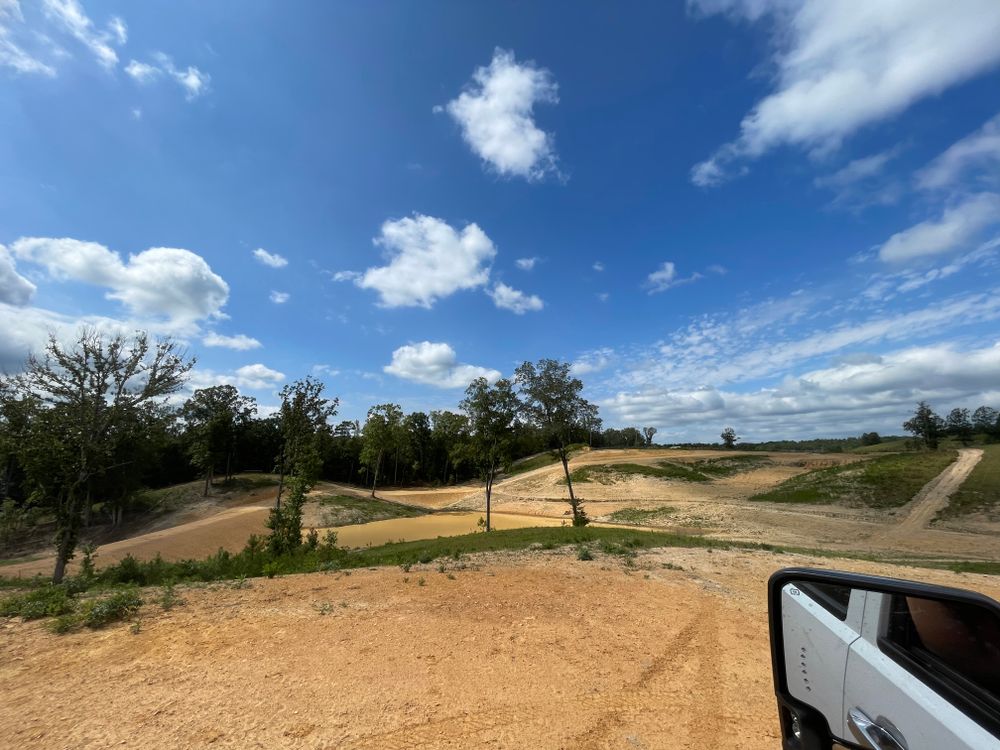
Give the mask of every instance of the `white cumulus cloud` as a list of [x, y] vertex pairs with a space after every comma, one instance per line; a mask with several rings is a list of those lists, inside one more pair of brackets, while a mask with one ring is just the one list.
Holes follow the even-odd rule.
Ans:
[[279, 254], [275, 253], [271, 253], [262, 248], [258, 248], [253, 251], [253, 257], [259, 262], [272, 268], [281, 268], [288, 265], [288, 260]]
[[711, 186], [746, 171], [745, 162], [783, 144], [804, 147], [817, 154], [830, 151], [858, 129], [901, 113], [918, 100], [933, 95], [994, 67], [1000, 60], [1000, 4], [994, 0], [961, 0], [945, 3], [934, 0], [884, 0], [862, 3], [851, 0], [805, 0], [796, 4], [781, 0], [691, 0], [689, 6], [698, 14], [724, 13], [732, 18], [752, 22], [767, 18], [772, 25], [775, 47], [773, 92], [763, 98], [742, 120], [739, 136], [692, 169], [692, 181], [699, 186]]
[[445, 109], [461, 127], [463, 138], [480, 158], [502, 176], [514, 176], [535, 180], [557, 170], [553, 136], [538, 127], [534, 119], [534, 106], [538, 103], [558, 103], [558, 88], [550, 72], [531, 63], [516, 63], [513, 52], [497, 49], [489, 66], [476, 68], [473, 81], [458, 97], [447, 104]]
[[286, 292], [276, 291], [271, 291], [269, 298], [272, 303], [277, 304], [283, 304], [287, 302], [290, 298], [290, 294]]
[[499, 379], [501, 375], [500, 371], [457, 362], [457, 353], [445, 342], [435, 343], [424, 341], [414, 344], [409, 344], [398, 348], [393, 352], [391, 363], [383, 368], [384, 372], [406, 380], [442, 388], [465, 388], [473, 380], [482, 376], [492, 383]]
[[516, 260], [515, 264], [520, 270], [529, 271], [533, 269], [540, 258], [534, 257], [522, 258]]
[[262, 346], [261, 342], [254, 338], [241, 334], [230, 336], [222, 335], [215, 332], [209, 332], [202, 338], [202, 342], [205, 346], [226, 348], [240, 351], [244, 351], [259, 348]]
[[981, 193], [969, 197], [960, 203], [944, 210], [940, 219], [924, 221], [894, 235], [879, 249], [879, 259], [889, 262], [904, 262], [964, 249], [986, 228], [1000, 224], [1000, 195], [993, 193]]
[[498, 308], [509, 310], [519, 315], [523, 314], [529, 311], [539, 311], [543, 309], [544, 303], [542, 299], [536, 295], [528, 295], [501, 282], [495, 285], [489, 294]]
[[72, 280], [109, 288], [106, 297], [120, 301], [132, 312], [140, 315], [163, 316], [181, 322], [221, 316], [221, 309], [228, 299], [229, 288], [225, 281], [213, 271], [202, 257], [186, 249], [170, 248], [151, 248], [129, 257], [127, 262], [117, 253], [100, 244], [68, 238], [48, 238], [31, 237], [17, 239], [9, 248], [18, 260], [39, 265], [55, 280]]
[[369, 268], [362, 274], [342, 271], [335, 274], [333, 279], [342, 281], [351, 280], [361, 288], [375, 290], [380, 294], [380, 305], [387, 307], [419, 306], [430, 309], [437, 300], [459, 291], [480, 287], [488, 283], [491, 263], [496, 254], [493, 242], [476, 224], [469, 224], [459, 232], [439, 218], [417, 214], [411, 217], [385, 222], [374, 243], [384, 249], [388, 262], [385, 266]]
[[31, 300], [36, 290], [35, 284], [17, 273], [14, 259], [4, 245], [0, 245], [0, 303], [19, 307], [27, 305]]

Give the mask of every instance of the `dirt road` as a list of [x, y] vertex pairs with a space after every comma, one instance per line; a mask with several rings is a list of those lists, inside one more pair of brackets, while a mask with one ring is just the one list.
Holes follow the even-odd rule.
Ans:
[[770, 669], [765, 596], [766, 577], [778, 567], [813, 563], [961, 586], [1000, 596], [1000, 583], [985, 577], [789, 555], [671, 549], [640, 554], [632, 570], [613, 557], [580, 562], [568, 551], [488, 555], [465, 560], [440, 573], [436, 563], [410, 570], [384, 569], [254, 580], [249, 589], [178, 587], [186, 603], [165, 613], [155, 604], [144, 606], [137, 635], [126, 624], [64, 636], [51, 635], [38, 623], [0, 621], [1, 746], [22, 748], [379, 748], [638, 748], [774, 750], [778, 743]]
[[955, 493], [981, 459], [984, 450], [965, 448], [958, 451], [958, 458], [941, 473], [921, 489], [911, 502], [907, 515], [898, 523], [888, 528], [885, 533], [888, 538], [904, 538], [927, 527], [938, 512], [946, 506], [951, 495]]

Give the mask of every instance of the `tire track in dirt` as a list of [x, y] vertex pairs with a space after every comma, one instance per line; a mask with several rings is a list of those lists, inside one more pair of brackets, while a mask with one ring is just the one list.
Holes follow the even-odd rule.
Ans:
[[[710, 691], [716, 689], [717, 675], [705, 671], [718, 668], [717, 663], [701, 655], [705, 648], [714, 653], [718, 651], [718, 631], [711, 613], [711, 602], [706, 602], [674, 636], [638, 679], [611, 693], [605, 692], [570, 695], [555, 699], [489, 707], [481, 713], [468, 713], [406, 726], [384, 733], [372, 734], [345, 746], [355, 750], [374, 748], [389, 750], [439, 746], [443, 738], [466, 743], [485, 733], [494, 734], [511, 724], [544, 727], [554, 715], [571, 709], [593, 728], [575, 737], [567, 746], [583, 748], [598, 748], [612, 731], [652, 715], [663, 714], [670, 708], [672, 721], [674, 707], [668, 699], [684, 688], [676, 683], [676, 669], [679, 661], [690, 656], [692, 642], [698, 637], [699, 671], [696, 691], [704, 687]], [[699, 721], [706, 715], [703, 710], [692, 718]]]
[[[714, 732], [701, 731], [703, 727], [711, 730], [718, 722], [705, 721], [704, 707], [699, 706], [698, 710], [684, 711], [673, 698], [678, 691], [677, 679], [679, 663], [686, 659], [686, 665], [690, 667], [692, 659], [697, 665], [695, 684], [685, 691], [689, 694], [706, 695], [705, 705], [719, 705], [713, 694], [718, 692], [718, 628], [710, 601], [705, 603], [658, 657], [640, 679], [608, 699], [602, 700], [604, 709], [597, 719], [594, 728], [577, 739], [580, 750], [597, 750], [611, 744], [612, 734], [634, 727], [644, 719], [657, 716], [656, 729], [675, 722], [679, 712], [689, 717], [683, 726], [690, 738], [687, 747], [712, 747], [716, 737]], [[639, 736], [632, 736], [626, 740], [636, 747], [646, 747]]]
[[871, 538], [871, 542], [879, 543], [891, 540], [897, 542], [923, 530], [930, 524], [936, 514], [946, 506], [950, 497], [955, 493], [981, 459], [984, 450], [964, 448], [959, 450], [957, 459], [929, 482], [914, 496], [908, 514], [898, 523]]

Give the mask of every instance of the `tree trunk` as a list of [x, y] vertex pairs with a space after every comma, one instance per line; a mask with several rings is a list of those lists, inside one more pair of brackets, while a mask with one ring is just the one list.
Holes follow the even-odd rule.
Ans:
[[227, 454], [226, 462], [225, 477], [225, 481], [228, 485], [231, 479], [231, 463], [232, 451], [230, 450]]
[[378, 454], [376, 464], [374, 468], [373, 475], [373, 479], [371, 495], [372, 498], [375, 498], [375, 494], [377, 482], [378, 472], [381, 463], [382, 451], [380, 450]]
[[285, 451], [283, 446], [280, 458], [279, 475], [279, 483], [276, 504], [276, 509], [280, 510], [281, 504], [281, 499], [284, 483], [284, 455]]
[[84, 508], [83, 527], [89, 527], [91, 522], [92, 507], [91, 496], [91, 491], [89, 482], [88, 481], [86, 499]]
[[491, 523], [491, 497], [493, 480], [496, 472], [491, 468], [486, 480], [486, 532], [490, 532], [492, 530]]
[[564, 446], [560, 446], [559, 451], [559, 456], [563, 466], [570, 497], [569, 501], [571, 506], [574, 522], [578, 517], [578, 503], [575, 497], [568, 467], [568, 460]]
[[398, 486], [398, 458], [399, 452], [397, 447], [395, 452], [394, 469], [394, 477], [393, 486]]
[[57, 552], [57, 556], [52, 581], [52, 583], [57, 584], [61, 583], [64, 579], [66, 567], [68, 560], [68, 556], [61, 545]]
[[206, 471], [205, 482], [203, 492], [203, 497], [207, 497], [209, 493], [210, 484], [211, 480], [211, 467]]

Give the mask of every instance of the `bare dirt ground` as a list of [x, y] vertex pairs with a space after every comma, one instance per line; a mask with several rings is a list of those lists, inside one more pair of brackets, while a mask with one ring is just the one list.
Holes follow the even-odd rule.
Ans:
[[[937, 499], [927, 505], [918, 500], [890, 511], [817, 504], [802, 505], [749, 502], [749, 497], [806, 471], [865, 460], [864, 456], [844, 454], [752, 453], [772, 460], [769, 466], [708, 482], [692, 482], [628, 476], [613, 484], [575, 483], [574, 488], [592, 518], [602, 520], [621, 508], [651, 509], [668, 506], [674, 511], [654, 522], [657, 527], [689, 533], [696, 531], [716, 538], [843, 551], [964, 559], [1000, 560], [1000, 525], [983, 524], [960, 530], [926, 527], [928, 521], [976, 464], [969, 454], [962, 452], [962, 457], [917, 497], [930, 493]], [[568, 515], [568, 494], [561, 465], [556, 464], [499, 481], [494, 492], [494, 509], [504, 512], [550, 516]], [[734, 452], [657, 449], [592, 451], [576, 455], [570, 462], [570, 470], [586, 465], [620, 463], [654, 464], [663, 459], [687, 464], [701, 459], [733, 457]], [[481, 490], [448, 507], [474, 509], [485, 507]], [[909, 516], [916, 502], [924, 509], [900, 531], [887, 535], [887, 531]]]
[[443, 575], [432, 564], [411, 570], [383, 569], [254, 580], [250, 589], [180, 587], [185, 603], [167, 612], [146, 604], [136, 635], [127, 624], [63, 636], [50, 635], [38, 622], [3, 621], [0, 642], [0, 745], [13, 748], [379, 748], [708, 748], [773, 750], [778, 734], [770, 671], [765, 594], [766, 578], [778, 567], [809, 564], [920, 579], [1000, 595], [1000, 582], [988, 577], [792, 555], [671, 549], [640, 553], [633, 570], [608, 557], [582, 563], [566, 552], [507, 553], [470, 557]]

